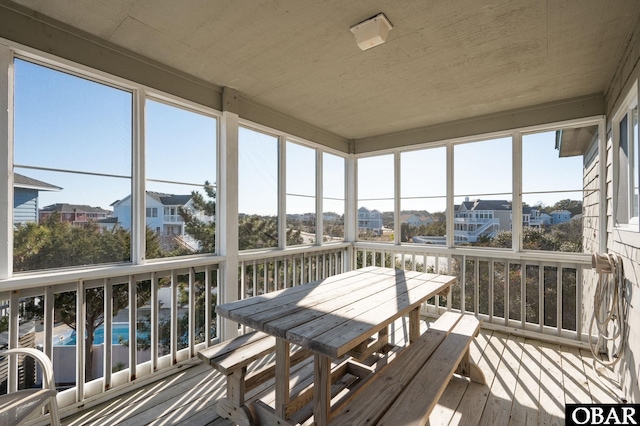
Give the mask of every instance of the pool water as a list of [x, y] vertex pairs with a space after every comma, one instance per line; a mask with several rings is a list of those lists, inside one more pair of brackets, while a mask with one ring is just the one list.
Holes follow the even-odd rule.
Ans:
[[[112, 323], [112, 344], [119, 344], [121, 336], [123, 340], [129, 340], [129, 323]], [[76, 345], [76, 332], [73, 331], [69, 334], [62, 337], [60, 341], [54, 343], [56, 345], [64, 346], [69, 345]], [[100, 344], [104, 343], [104, 326], [100, 325], [95, 331], [94, 336], [94, 344]], [[138, 337], [148, 337], [149, 333], [144, 333], [138, 332]]]

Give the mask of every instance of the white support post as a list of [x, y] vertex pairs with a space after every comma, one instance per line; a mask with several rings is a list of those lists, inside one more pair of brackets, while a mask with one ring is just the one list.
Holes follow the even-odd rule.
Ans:
[[13, 203], [13, 79], [13, 59], [12, 52], [5, 46], [0, 45], [0, 71], [6, 78], [0, 79], [0, 94], [5, 95], [0, 97], [0, 158], [5, 158], [0, 164], [0, 174], [3, 178], [4, 184], [0, 185], [0, 241], [2, 241], [0, 260], [0, 279], [11, 278], [13, 266], [12, 262], [13, 252], [13, 225], [12, 221]]
[[[218, 219], [217, 235], [218, 253], [226, 258], [221, 267], [221, 275], [222, 281], [219, 285], [220, 293], [218, 303], [228, 303], [238, 299], [238, 269], [239, 265], [238, 254], [239, 247], [238, 240], [238, 154], [239, 132], [239, 115], [230, 111], [224, 111], [220, 121], [220, 134], [218, 146], [219, 161], [218, 176], [218, 191], [217, 196], [219, 209], [217, 209]], [[221, 317], [217, 319], [219, 326], [218, 330], [220, 342], [237, 336], [238, 330], [237, 323]], [[233, 98], [233, 91], [228, 95]]]
[[316, 195], [315, 199], [316, 203], [315, 210], [316, 208], [316, 232], [315, 245], [323, 245], [323, 225], [324, 209], [323, 205], [324, 197], [323, 189], [324, 185], [323, 162], [323, 152], [320, 150], [316, 150], [316, 182], [315, 189]]
[[131, 260], [133, 264], [138, 264], [143, 263], [145, 259], [146, 243], [146, 211], [145, 206], [146, 200], [145, 183], [145, 134], [144, 121], [145, 113], [145, 98], [142, 90], [135, 90], [133, 96], [134, 103], [133, 110], [132, 161], [132, 186], [131, 221], [132, 225], [131, 252]]
[[[287, 227], [286, 218], [287, 210], [286, 203], [287, 199], [286, 176], [286, 148], [287, 144], [285, 136], [279, 136], [278, 141], [278, 180], [277, 184], [278, 188], [278, 210], [277, 214], [278, 220], [278, 247], [282, 249], [286, 248], [286, 235]], [[275, 273], [275, 280], [277, 283], [277, 262], [274, 269]]]
[[[401, 245], [401, 219], [400, 215], [401, 207], [401, 156], [400, 151], [395, 151], [394, 154], [394, 230], [394, 245]], [[404, 264], [403, 262], [402, 268], [404, 268]]]
[[455, 209], [454, 190], [454, 147], [452, 143], [448, 143], [446, 147], [446, 179], [447, 183], [446, 192], [447, 201], [446, 208], [446, 247], [450, 248], [455, 246], [454, 234], [455, 230], [454, 221], [455, 214], [454, 209]]
[[522, 134], [516, 131], [512, 136], [512, 162], [513, 166], [512, 175], [512, 216], [511, 220], [512, 228], [512, 251], [517, 252], [522, 251], [522, 235], [523, 225], [522, 221], [523, 217], [522, 200]]
[[[354, 155], [352, 154], [346, 158], [345, 179], [345, 211], [344, 218], [345, 240], [352, 243], [356, 241], [358, 228], [357, 197], [357, 163]], [[350, 253], [347, 259], [346, 271], [354, 270], [356, 266], [356, 254], [354, 253], [353, 246], [349, 247]]]

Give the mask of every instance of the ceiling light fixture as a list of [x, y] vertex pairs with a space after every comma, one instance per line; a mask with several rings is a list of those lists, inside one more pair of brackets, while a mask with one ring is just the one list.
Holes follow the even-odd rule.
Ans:
[[357, 24], [351, 27], [350, 30], [355, 36], [358, 46], [363, 51], [384, 43], [386, 40], [389, 30], [393, 28], [389, 21], [383, 13], [379, 13], [379, 14]]

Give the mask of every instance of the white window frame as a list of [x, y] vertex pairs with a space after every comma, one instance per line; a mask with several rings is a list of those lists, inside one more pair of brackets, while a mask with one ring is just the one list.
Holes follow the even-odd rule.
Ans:
[[[640, 152], [634, 152], [634, 139], [637, 142], [640, 135], [634, 132], [632, 117], [633, 110], [638, 108], [639, 90], [637, 79], [627, 94], [612, 119], [613, 148], [614, 209], [613, 214], [615, 228], [622, 230], [640, 233], [640, 224], [637, 215], [633, 215], [634, 196], [633, 192], [633, 177], [640, 175]], [[628, 156], [623, 163], [621, 159], [621, 148], [620, 143], [623, 136], [620, 132], [620, 125], [626, 116], [627, 122], [627, 134]], [[640, 210], [640, 204], [635, 207]]]

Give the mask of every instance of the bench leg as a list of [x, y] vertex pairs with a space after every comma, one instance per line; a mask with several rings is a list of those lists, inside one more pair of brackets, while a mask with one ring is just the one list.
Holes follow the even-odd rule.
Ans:
[[246, 367], [244, 367], [231, 373], [230, 375], [226, 376], [227, 388], [227, 398], [239, 407], [244, 405], [245, 401], [244, 399], [245, 395], [245, 385]]
[[471, 362], [470, 355], [470, 351], [468, 348], [456, 370], [456, 373], [470, 378], [472, 382], [481, 384], [485, 384], [486, 382], [484, 375], [482, 371], [477, 365]]
[[241, 405], [240, 407], [227, 398], [220, 398], [217, 403], [216, 412], [222, 417], [228, 419], [241, 426], [251, 426], [256, 423], [253, 420], [252, 414], [247, 406]]

